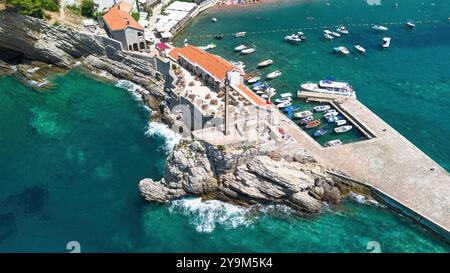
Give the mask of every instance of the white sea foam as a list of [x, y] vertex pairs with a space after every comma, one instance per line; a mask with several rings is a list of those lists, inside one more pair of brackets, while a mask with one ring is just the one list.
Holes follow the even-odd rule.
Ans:
[[126, 90], [131, 94], [136, 101], [140, 102], [140, 103], [145, 109], [151, 113], [151, 109], [143, 103], [142, 97], [140, 92], [144, 92], [144, 93], [148, 92], [145, 89], [138, 85], [130, 81], [126, 80], [118, 80], [115, 86]]
[[201, 198], [184, 198], [178, 200], [172, 201], [171, 205], [169, 209], [171, 213], [177, 212], [189, 217], [191, 222], [195, 227], [198, 232], [210, 233], [219, 225], [227, 229], [233, 229], [242, 226], [250, 226], [256, 218], [252, 216], [251, 209], [233, 205], [215, 200], [202, 201]]
[[33, 67], [35, 68], [31, 68], [27, 70], [28, 73], [32, 73], [36, 72], [41, 68], [39, 67]]
[[158, 122], [150, 121], [147, 126], [145, 134], [148, 136], [158, 136], [164, 138], [166, 143], [164, 149], [167, 151], [171, 151], [179, 142], [182, 138], [183, 137], [172, 130], [165, 124]]
[[364, 204], [380, 206], [382, 205], [375, 200], [371, 198], [352, 192], [350, 192], [349, 197], [353, 200], [359, 203]]

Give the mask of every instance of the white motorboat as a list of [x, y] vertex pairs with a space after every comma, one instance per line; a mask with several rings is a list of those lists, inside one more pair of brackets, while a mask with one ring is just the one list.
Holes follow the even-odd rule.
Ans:
[[300, 123], [303, 125], [304, 125], [312, 121], [313, 119], [314, 121], [314, 117], [312, 116], [313, 115], [306, 117], [302, 119]]
[[288, 101], [290, 102], [283, 102], [276, 105], [278, 108], [285, 108], [292, 105], [292, 102]]
[[292, 94], [290, 93], [284, 93], [280, 94], [281, 99], [282, 98], [285, 98], [292, 97]]
[[304, 111], [300, 112], [294, 113], [294, 117], [298, 118], [302, 118], [302, 119], [313, 115], [314, 114], [310, 111]]
[[332, 35], [332, 31], [331, 31], [327, 29], [326, 28], [323, 32], [326, 34]]
[[389, 37], [384, 37], [383, 40], [382, 47], [385, 48], [389, 48], [390, 46], [391, 38]]
[[411, 28], [411, 29], [416, 27], [415, 23], [411, 20], [409, 20], [406, 22], [406, 26], [409, 28]]
[[347, 122], [347, 120], [343, 119], [339, 120], [337, 120], [336, 123], [337, 126], [341, 126], [346, 124]]
[[217, 22], [217, 18], [211, 18], [212, 22]]
[[266, 91], [262, 90], [258, 90], [254, 92], [259, 95], [266, 94]]
[[244, 62], [242, 61], [231, 61], [232, 65], [233, 65], [238, 68], [243, 72], [245, 71], [246, 66]]
[[325, 111], [327, 112], [325, 113], [329, 113], [333, 112], [333, 113], [338, 111], [335, 109], [330, 109]]
[[213, 43], [211, 43], [205, 46], [199, 47], [201, 49], [206, 51], [212, 49], [216, 48], [216, 45]]
[[239, 32], [235, 33], [235, 37], [237, 38], [240, 37], [244, 37], [246, 34], [246, 32]]
[[331, 32], [331, 36], [332, 35], [335, 37], [341, 37], [341, 35], [337, 32]]
[[277, 70], [275, 71], [274, 71], [270, 73], [265, 77], [268, 79], [274, 79], [282, 75], [282, 72], [278, 70]]
[[338, 133], [344, 133], [352, 129], [353, 127], [350, 125], [343, 125], [345, 126], [341, 126], [334, 129], [335, 132]]
[[325, 33], [324, 36], [325, 39], [329, 40], [333, 40], [333, 36], [327, 33]]
[[350, 52], [349, 51], [346, 47], [342, 46], [340, 46], [335, 48], [334, 47], [334, 51], [338, 53], [340, 53], [344, 55], [349, 55]]
[[251, 78], [246, 81], [251, 84], [258, 82], [261, 78], [260, 76], [256, 76], [256, 77]]
[[329, 105], [318, 105], [320, 106], [315, 106], [314, 109], [316, 112], [321, 112], [329, 110], [332, 107]]
[[328, 94], [346, 96], [354, 98], [356, 98], [356, 94], [352, 87], [348, 83], [331, 80], [327, 79], [329, 80], [323, 80], [318, 83], [320, 84], [310, 83], [306, 83], [301, 85], [301, 88], [306, 91], [313, 92]]
[[341, 33], [342, 34], [348, 35], [349, 33], [349, 32], [346, 28], [345, 26], [341, 26], [337, 28], [337, 32]]
[[247, 45], [246, 47], [243, 43], [242, 45], [240, 45], [234, 48], [234, 51], [238, 51], [238, 52], [243, 50], [247, 48]]
[[257, 64], [259, 65], [256, 66], [261, 67], [265, 67], [270, 65], [273, 64], [273, 60], [269, 59], [264, 61], [263, 61]]
[[255, 52], [257, 50], [254, 48], [247, 48], [241, 51], [241, 54], [246, 55], [250, 54]]
[[289, 97], [287, 98], [281, 98], [275, 99], [276, 104], [277, 103], [281, 103], [284, 102], [289, 101], [289, 102], [293, 100]]
[[332, 147], [342, 145], [342, 141], [339, 139], [335, 139], [337, 140], [332, 140], [325, 143], [324, 146], [327, 147]]
[[356, 45], [354, 46], [356, 50], [358, 50], [361, 54], [365, 54], [366, 50], [365, 48], [364, 48], [360, 45]]
[[383, 32], [388, 30], [388, 28], [384, 26], [380, 25], [376, 25], [376, 24], [372, 26], [372, 29], [377, 31], [381, 31]]
[[329, 112], [325, 114], [324, 115], [324, 116], [326, 119], [337, 116], [339, 113], [337, 112]]
[[293, 44], [297, 44], [303, 41], [302, 40], [299, 36], [300, 35], [294, 34], [286, 36], [285, 35], [284, 40], [287, 42]]
[[263, 94], [262, 93], [261, 98], [268, 99], [269, 99], [269, 95], [267, 94]]

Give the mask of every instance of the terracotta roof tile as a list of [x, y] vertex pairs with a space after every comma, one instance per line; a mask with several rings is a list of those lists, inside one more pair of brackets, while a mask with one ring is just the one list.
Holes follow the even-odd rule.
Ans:
[[179, 54], [180, 54], [191, 62], [196, 64], [200, 66], [209, 73], [221, 81], [225, 79], [227, 72], [231, 71], [235, 68], [231, 63], [220, 57], [193, 46], [189, 45], [182, 48], [175, 48], [168, 53], [174, 60], [178, 60]]
[[237, 87], [245, 94], [258, 106], [262, 107], [267, 105], [266, 100], [263, 99], [257, 95], [245, 86], [246, 85], [241, 84]]
[[143, 31], [144, 29], [139, 23], [134, 20], [130, 14], [124, 11], [120, 10], [116, 8], [111, 8], [111, 10], [106, 13], [103, 17], [104, 20], [110, 29], [113, 31], [126, 29], [127, 27], [131, 27]]

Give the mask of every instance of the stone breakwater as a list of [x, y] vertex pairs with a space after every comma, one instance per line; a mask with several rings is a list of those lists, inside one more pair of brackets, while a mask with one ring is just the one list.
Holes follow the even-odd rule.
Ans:
[[[0, 71], [7, 72], [12, 69], [8, 62], [23, 64], [39, 61], [59, 68], [70, 69], [79, 63], [89, 71], [100, 75], [106, 72], [111, 78], [129, 80], [143, 87], [148, 92], [142, 92], [142, 96], [149, 96], [160, 101], [165, 100], [164, 81], [158, 74], [152, 62], [141, 59], [126, 53], [106, 43], [102, 43], [100, 38], [88, 33], [83, 33], [64, 26], [51, 26], [47, 21], [7, 11], [0, 11], [0, 59]], [[27, 72], [22, 75], [28, 77]]]
[[287, 205], [300, 213], [317, 213], [321, 211], [325, 203], [339, 203], [349, 190], [345, 184], [337, 178], [328, 174], [326, 169], [319, 164], [308, 152], [294, 143], [277, 144], [273, 141], [250, 147], [243, 147], [220, 149], [215, 146], [206, 145], [198, 141], [183, 141], [172, 152], [168, 158], [165, 169], [164, 177], [158, 182], [148, 178], [141, 180], [139, 185], [141, 193], [147, 201], [158, 202], [163, 202], [189, 195], [194, 195], [207, 197], [244, 205], [261, 204], [282, 204]]

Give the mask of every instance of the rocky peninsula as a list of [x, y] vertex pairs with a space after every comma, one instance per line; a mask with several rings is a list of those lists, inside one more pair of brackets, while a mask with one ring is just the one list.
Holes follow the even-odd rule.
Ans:
[[285, 204], [301, 213], [317, 213], [321, 211], [325, 203], [338, 204], [349, 191], [348, 186], [335, 176], [330, 175], [324, 167], [318, 163], [314, 157], [296, 144], [291, 142], [279, 143], [272, 141], [252, 146], [229, 147], [211, 146], [198, 141], [186, 141], [178, 145], [171, 153], [166, 164], [164, 176], [159, 182], [151, 179], [143, 179], [140, 183], [140, 190], [146, 201], [163, 202], [188, 195], [194, 195], [217, 199], [242, 205], [265, 204]]

